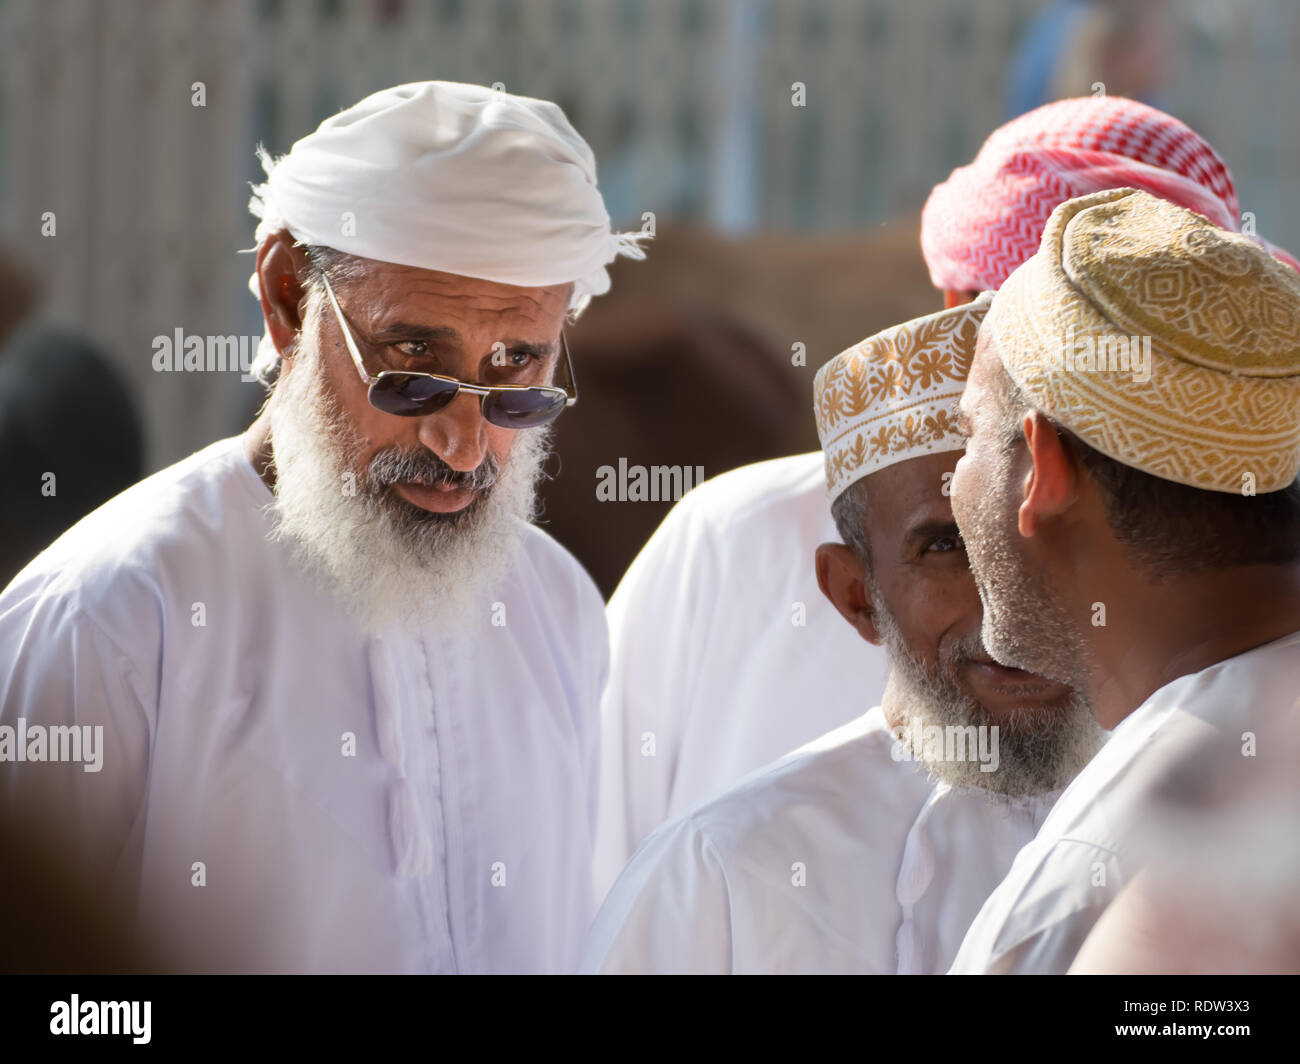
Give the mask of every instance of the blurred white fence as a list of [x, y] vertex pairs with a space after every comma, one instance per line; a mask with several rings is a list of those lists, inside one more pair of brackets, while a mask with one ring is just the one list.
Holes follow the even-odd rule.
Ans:
[[[235, 427], [257, 397], [256, 385], [151, 372], [152, 337], [174, 333], [249, 334], [259, 331], [255, 304], [244, 287], [253, 262], [235, 251], [251, 242], [247, 183], [258, 177], [252, 148], [259, 138], [278, 153], [332, 112], [387, 84], [427, 78], [476, 81], [559, 101], [594, 147], [615, 220], [638, 226], [641, 213], [706, 221], [737, 232], [756, 227], [855, 228], [920, 205], [930, 186], [972, 153], [1001, 116], [1003, 73], [1019, 32], [1042, 0], [876, 0], [5, 0], [0, 3], [0, 222], [4, 244], [45, 280], [48, 313], [103, 339], [142, 386], [155, 461], [169, 460]], [[1300, 14], [1289, 0], [1196, 0], [1226, 11], [1216, 33], [1181, 22], [1166, 105], [1205, 134], [1228, 158], [1260, 230], [1283, 243], [1300, 244], [1300, 223], [1289, 209], [1300, 189], [1300, 127], [1291, 115], [1298, 83], [1288, 58], [1300, 53]], [[792, 106], [795, 82], [804, 85], [806, 107]], [[46, 212], [54, 212], [55, 236], [41, 235]], [[193, 106], [201, 82], [205, 106]]]

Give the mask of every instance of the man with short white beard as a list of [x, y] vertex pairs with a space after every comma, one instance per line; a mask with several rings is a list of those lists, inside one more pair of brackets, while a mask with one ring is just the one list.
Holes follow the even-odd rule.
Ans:
[[250, 206], [261, 220], [254, 282], [266, 325], [256, 369], [274, 387], [264, 411], [242, 438], [224, 440], [137, 485], [83, 521], [29, 566], [0, 598], [0, 719], [104, 726], [103, 771], [87, 776], [80, 766], [0, 763], [0, 799], [13, 809], [44, 809], [98, 890], [113, 890], [189, 972], [552, 972], [572, 970], [594, 906], [590, 882], [599, 698], [607, 655], [601, 598], [580, 565], [529, 521], [548, 423], [577, 398], [562, 327], [609, 283], [605, 267], [619, 254], [641, 254], [634, 241], [611, 232], [589, 148], [555, 105], [474, 86], [427, 81], [382, 91], [329, 120], [268, 168]]
[[962, 447], [953, 425], [952, 406], [962, 390], [987, 299], [896, 326], [845, 352], [818, 371], [815, 404], [833, 516], [844, 542], [819, 546], [815, 566], [823, 594], [867, 643], [885, 646], [893, 671], [880, 706], [739, 783], [735, 788], [652, 834], [617, 880], [597, 917], [584, 957], [583, 970], [605, 973], [936, 973], [946, 970], [971, 919], [1041, 824], [1056, 794], [1095, 752], [1103, 736], [1084, 701], [1066, 686], [993, 663], [980, 643], [981, 605], [945, 490]]

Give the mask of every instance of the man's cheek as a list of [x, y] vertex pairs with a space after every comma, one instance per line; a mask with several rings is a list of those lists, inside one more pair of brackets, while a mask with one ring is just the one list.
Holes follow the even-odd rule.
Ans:
[[495, 458], [499, 468], [504, 470], [512, 457], [516, 440], [521, 437], [521, 433], [509, 430], [497, 430], [501, 435], [494, 432], [489, 438], [488, 449], [490, 454]]

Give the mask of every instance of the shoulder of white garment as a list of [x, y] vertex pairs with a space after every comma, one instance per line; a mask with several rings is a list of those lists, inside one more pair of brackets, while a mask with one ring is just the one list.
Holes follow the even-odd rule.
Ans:
[[541, 528], [529, 524], [526, 529], [519, 556], [514, 567], [516, 577], [522, 577], [525, 585], [534, 579], [538, 585], [534, 590], [543, 592], [547, 601], [555, 613], [575, 619], [585, 627], [605, 630], [604, 598], [585, 568], [567, 549]]
[[[1065, 972], [1101, 913], [1132, 874], [1126, 844], [1143, 819], [1142, 804], [1185, 743], [1203, 734], [1206, 725], [1220, 729], [1235, 743], [1240, 729], [1267, 723], [1261, 715], [1271, 700], [1285, 709], [1295, 707], [1293, 675], [1300, 660], [1300, 632], [1178, 678], [1153, 693], [1114, 730], [1103, 748], [1064, 791], [1033, 842], [1020, 853], [1010, 872], [976, 918], [954, 964], [953, 972]], [[1280, 697], [1268, 698], [1270, 687]]]
[[[759, 831], [771, 838], [773, 826], [788, 815], [801, 822], [806, 814], [806, 803], [813, 803], [824, 815], [835, 815], [826, 798], [832, 794], [862, 796], [885, 762], [894, 763], [889, 754], [895, 739], [879, 706], [771, 763], [752, 772], [725, 793], [703, 803], [687, 815], [708, 831], [724, 852], [743, 852], [745, 841]], [[863, 814], [855, 801], [846, 801], [843, 812], [853, 817]], [[922, 772], [909, 772], [917, 777], [919, 793], [932, 787]]]
[[[671, 510], [632, 563], [608, 603], [612, 676], [604, 699], [601, 824], [597, 882], [603, 892], [639, 842], [674, 812], [683, 812], [699, 798], [716, 794], [747, 770], [791, 749], [821, 729], [860, 713], [863, 702], [855, 700], [841, 713], [821, 702], [815, 726], [805, 731], [789, 727], [777, 732], [791, 741], [772, 742], [762, 714], [778, 712], [783, 687], [804, 687], [786, 668], [766, 690], [770, 700], [759, 705], [749, 697], [719, 702], [721, 674], [750, 668], [752, 689], [761, 685], [756, 672], [777, 669], [773, 648], [788, 646], [790, 632], [813, 631], [791, 627], [792, 604], [803, 603], [814, 618], [826, 617], [829, 638], [815, 638], [819, 654], [848, 643], [848, 662], [875, 664], [878, 657], [823, 602], [812, 576], [815, 545], [835, 535], [825, 495], [824, 463], [820, 451], [747, 465], [712, 477], [688, 492]], [[725, 732], [749, 729], [752, 742], [730, 748], [730, 758], [711, 758], [703, 753], [728, 740]], [[703, 729], [684, 765], [679, 755], [692, 727]], [[636, 755], [647, 734], [654, 737], [657, 749], [654, 759]], [[821, 664], [806, 657], [796, 668], [822, 673]], [[771, 579], [754, 579], [754, 572], [769, 572]], [[722, 766], [723, 762], [743, 766], [736, 772]]]
[[[670, 623], [670, 630], [690, 615], [692, 638], [698, 645], [697, 617], [691, 615], [692, 602], [708, 615], [717, 605], [718, 593], [733, 595], [754, 583], [732, 581], [729, 570], [735, 565], [762, 565], [765, 558], [797, 556], [819, 541], [817, 523], [829, 521], [820, 452], [751, 464], [713, 477], [692, 489], [668, 513], [631, 565], [609, 602], [608, 616], [613, 637], [616, 669], [649, 650], [657, 664], [663, 647], [641, 637], [645, 623]], [[686, 693], [675, 691], [665, 698], [661, 690], [660, 703], [679, 703]]]
[[[705, 536], [725, 542], [729, 547], [746, 544], [755, 539], [785, 541], [797, 535], [810, 519], [824, 523], [830, 519], [825, 495], [824, 462], [820, 451], [750, 464], [713, 476], [691, 489], [673, 506], [636, 559], [644, 565], [660, 556], [670, 557], [687, 542]], [[637, 573], [636, 561], [628, 575]], [[802, 514], [804, 521], [790, 519]]]
[[[950, 970], [951, 974], [1064, 974], [1074, 956], [1069, 943], [1076, 938], [1075, 951], [1083, 940], [1076, 930], [1084, 921], [1089, 927], [1114, 895], [1120, 873], [1114, 852], [1100, 841], [1089, 821], [1089, 810], [1119, 766], [1126, 762], [1125, 737], [1145, 728], [1154, 715], [1149, 701], [1132, 714], [1063, 792], [1046, 817], [1036, 837], [1020, 851], [1004, 879], [985, 902], [969, 928]], [[1099, 864], [1103, 871], [1100, 884], [1091, 874]]]
[[[856, 840], [868, 841], [859, 828], [863, 819], [894, 823], [903, 834], [932, 786], [924, 774], [893, 762], [889, 752], [895, 740], [878, 706], [868, 713], [744, 778], [733, 788], [655, 831], [638, 849], [610, 891], [593, 928], [584, 964], [586, 971], [728, 971], [724, 959], [732, 958], [732, 892], [774, 889], [784, 897], [791, 882], [792, 858], [842, 852]], [[713, 943], [701, 959], [701, 940]]]
[[732, 971], [731, 898], [726, 873], [704, 825], [689, 816], [661, 826], [639, 846], [602, 903], [588, 935], [578, 971], [585, 974], [728, 974]]
[[[49, 775], [44, 779], [67, 792], [58, 800], [72, 802], [85, 787], [96, 786], [94, 798], [83, 803], [73, 822], [90, 839], [83, 857], [105, 875], [118, 847], [138, 809], [146, 784], [146, 763], [158, 707], [166, 628], [173, 617], [189, 632], [195, 604], [230, 592], [224, 575], [210, 573], [211, 559], [248, 549], [249, 521], [226, 527], [220, 492], [231, 487], [234, 453], [227, 440], [147, 479], [101, 506], [60, 537], [21, 572], [0, 597], [0, 717], [103, 726], [102, 772]], [[257, 499], [251, 484], [239, 489], [255, 515]]]
[[[194, 586], [194, 577], [216, 558], [239, 550], [243, 541], [231, 542], [231, 515], [224, 499], [223, 473], [230, 472], [232, 461], [246, 461], [236, 440], [223, 440], [149, 477], [109, 500], [69, 529], [19, 573], [0, 599], [0, 611], [7, 616], [14, 610], [55, 612], [87, 617], [122, 646], [156, 646], [160, 638], [170, 590], [177, 585]], [[183, 605], [188, 619], [192, 607], [203, 602], [203, 595], [197, 594]], [[214, 599], [222, 591], [215, 579], [209, 585]], [[256, 496], [249, 492], [249, 512], [256, 509]], [[242, 537], [248, 522], [233, 522]]]
[[[572, 704], [593, 747], [599, 736], [600, 697], [609, 676], [609, 635], [603, 598], [587, 571], [567, 549], [538, 527], [529, 525], [509, 578], [519, 597], [508, 608], [529, 611], [527, 629], [536, 633], [539, 638], [526, 640], [539, 652], [547, 654], [556, 666], [565, 662], [576, 698]], [[504, 619], [508, 628], [517, 628], [517, 618], [511, 615]], [[495, 644], [491, 638], [484, 638], [488, 648]]]
[[820, 517], [829, 517], [823, 455], [818, 451], [749, 464], [711, 477], [686, 494], [676, 507], [696, 521], [712, 524], [720, 531], [733, 534], [745, 526], [757, 528], [765, 535], [773, 534], [772, 522], [788, 519], [792, 512], [811, 512]]
[[710, 478], [688, 492], [672, 509], [639, 553], [610, 601], [610, 619], [616, 627], [626, 612], [645, 608], [644, 601], [663, 597], [663, 568], [689, 569], [689, 577], [678, 582], [693, 592], [700, 583], [734, 592], [753, 584], [729, 582], [729, 570], [734, 566], [754, 567], [775, 559], [787, 565], [789, 558], [807, 554], [834, 532], [826, 496], [823, 455], [819, 451], [742, 466]]
[[[987, 899], [968, 930], [950, 970], [950, 974], [1064, 974], [1096, 920], [1122, 886], [1122, 872], [1115, 853], [1087, 841], [1056, 838], [1044, 839], [1041, 835], [1021, 850], [1004, 880]], [[1102, 879], [1094, 878], [1099, 867]]]

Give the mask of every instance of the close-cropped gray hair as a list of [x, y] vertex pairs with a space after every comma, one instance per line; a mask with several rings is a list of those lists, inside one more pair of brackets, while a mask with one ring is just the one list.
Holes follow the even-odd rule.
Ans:
[[870, 570], [871, 564], [870, 548], [866, 530], [867, 506], [866, 477], [851, 484], [831, 503], [831, 513], [838, 532], [843, 542], [852, 549], [861, 562]]
[[[327, 277], [331, 285], [337, 287], [364, 274], [366, 260], [323, 245], [305, 245], [304, 250], [307, 260], [306, 274], [299, 279], [311, 300], [322, 300], [326, 298], [322, 278]], [[281, 367], [281, 356], [265, 334], [251, 368], [253, 375], [269, 389], [275, 386]]]

